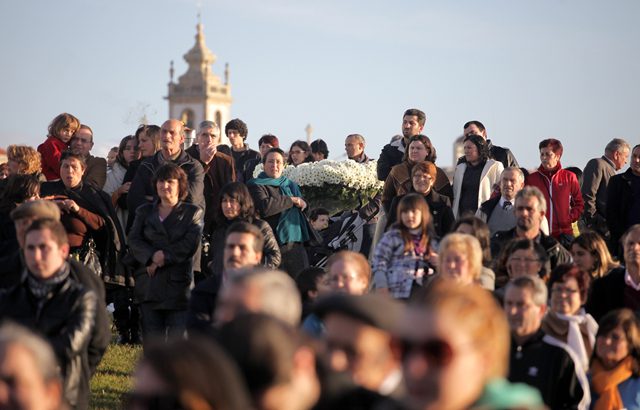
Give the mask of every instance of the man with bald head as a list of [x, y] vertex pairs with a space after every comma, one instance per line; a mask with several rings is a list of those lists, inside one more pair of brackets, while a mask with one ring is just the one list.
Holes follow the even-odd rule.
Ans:
[[[129, 189], [127, 200], [129, 212], [135, 215], [135, 210], [141, 205], [152, 202], [157, 199], [157, 191], [152, 182], [156, 170], [165, 164], [171, 162], [179, 166], [187, 174], [188, 184], [187, 196], [184, 201], [200, 206], [206, 212], [206, 207], [204, 195], [204, 170], [199, 160], [192, 157], [182, 148], [185, 140], [185, 124], [175, 119], [169, 119], [162, 124], [160, 132], [160, 150], [153, 155], [142, 160]], [[199, 246], [194, 258], [195, 275], [200, 278], [201, 250]]]
[[152, 201], [157, 198], [156, 188], [152, 184], [152, 178], [158, 168], [168, 162], [172, 162], [179, 166], [186, 172], [188, 179], [188, 194], [185, 201], [196, 204], [205, 210], [204, 189], [204, 171], [200, 162], [189, 155], [183, 148], [185, 137], [185, 125], [180, 121], [173, 118], [162, 123], [160, 134], [160, 150], [154, 155], [143, 160], [132, 182], [127, 199], [129, 212], [133, 213], [141, 205]]

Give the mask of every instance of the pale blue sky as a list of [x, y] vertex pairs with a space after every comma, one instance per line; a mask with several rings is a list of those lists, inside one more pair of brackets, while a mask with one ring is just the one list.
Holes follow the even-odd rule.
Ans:
[[[250, 146], [266, 131], [279, 135], [283, 147], [303, 137], [307, 122], [330, 144], [331, 158], [342, 153], [344, 136], [357, 131], [367, 137], [369, 156], [377, 157], [382, 146], [400, 131], [402, 112], [411, 106], [423, 109], [429, 118], [425, 130], [439, 151], [439, 165], [446, 166], [452, 163], [451, 143], [467, 119], [483, 120], [495, 144], [510, 147], [523, 166], [537, 166], [537, 142], [546, 137], [558, 137], [565, 145], [563, 164], [583, 167], [589, 158], [601, 155], [604, 145], [613, 137], [625, 137], [632, 145], [640, 142], [636, 122], [640, 92], [640, 24], [640, 3], [636, 0], [603, 2], [582, 0], [490, 1], [340, 1], [202, 0], [202, 19], [208, 47], [219, 57], [213, 71], [222, 76], [225, 61], [230, 63], [233, 104], [232, 115], [248, 122]], [[103, 155], [124, 136], [134, 131], [143, 113], [154, 123], [162, 123], [168, 116], [167, 92], [169, 61], [175, 60], [176, 78], [187, 70], [182, 55], [194, 45], [197, 0], [1, 0], [0, 5], [0, 113], [0, 146], [16, 143], [38, 144], [45, 139], [47, 125], [57, 113], [69, 111], [94, 128], [97, 153]]]

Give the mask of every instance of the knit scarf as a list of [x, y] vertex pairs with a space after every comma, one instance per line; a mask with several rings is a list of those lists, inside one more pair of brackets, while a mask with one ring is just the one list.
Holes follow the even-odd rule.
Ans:
[[614, 368], [610, 370], [605, 369], [597, 358], [593, 362], [591, 367], [592, 379], [591, 381], [593, 390], [600, 396], [593, 406], [592, 409], [597, 410], [607, 410], [622, 409], [624, 406], [617, 386], [632, 376], [633, 358], [629, 356]]
[[[281, 213], [276, 228], [276, 234], [281, 244], [297, 242], [304, 242], [309, 240], [309, 235], [307, 221], [301, 210], [297, 206], [293, 206]], [[293, 197], [301, 197], [302, 195], [298, 185], [289, 179], [283, 176], [276, 178], [270, 178], [263, 171], [257, 177], [251, 181], [257, 185], [270, 186], [279, 187], [281, 193], [286, 196]]]
[[68, 278], [70, 274], [70, 269], [69, 265], [66, 261], [61, 268], [52, 276], [46, 279], [38, 278], [28, 271], [27, 272], [27, 285], [36, 298], [41, 299], [48, 295], [54, 288]]
[[581, 309], [574, 315], [567, 315], [551, 312], [546, 316], [543, 325], [543, 330], [552, 336], [558, 337], [562, 340], [564, 335], [566, 335], [566, 342], [579, 359], [583, 369], [589, 369], [589, 357], [593, 349], [595, 341], [595, 336], [598, 326], [594, 319], [583, 310], [585, 309]]

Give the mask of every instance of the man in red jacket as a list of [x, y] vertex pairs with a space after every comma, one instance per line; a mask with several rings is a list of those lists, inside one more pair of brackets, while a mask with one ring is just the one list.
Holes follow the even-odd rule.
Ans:
[[539, 145], [541, 164], [537, 171], [531, 174], [526, 178], [525, 185], [535, 186], [541, 190], [545, 197], [547, 205], [547, 214], [550, 230], [550, 235], [559, 240], [565, 247], [569, 245], [573, 239], [572, 223], [578, 220], [584, 209], [584, 204], [578, 180], [574, 174], [562, 168], [560, 161], [563, 151], [562, 143], [556, 139], [544, 139]]

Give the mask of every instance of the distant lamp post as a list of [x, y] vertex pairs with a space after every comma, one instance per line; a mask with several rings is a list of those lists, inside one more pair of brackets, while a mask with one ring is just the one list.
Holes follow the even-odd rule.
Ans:
[[311, 124], [307, 124], [307, 125], [305, 128], [307, 143], [310, 144], [313, 131]]

